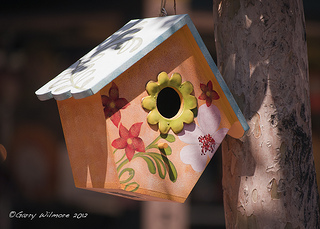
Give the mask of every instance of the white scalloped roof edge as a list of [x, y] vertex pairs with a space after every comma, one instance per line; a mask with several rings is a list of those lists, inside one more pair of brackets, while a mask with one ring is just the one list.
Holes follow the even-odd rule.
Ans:
[[226, 96], [229, 102], [245, 131], [250, 129], [243, 115], [221, 75], [197, 30], [187, 14], [170, 16], [131, 20], [120, 29], [97, 46], [87, 54], [35, 92], [40, 101], [44, 101], [53, 98], [57, 100], [64, 100], [73, 97], [76, 99], [84, 98], [95, 94], [152, 50], [185, 25], [187, 25], [194, 37], [205, 58]]
[[159, 45], [174, 33], [186, 24], [192, 24], [191, 20], [187, 14], [181, 15], [132, 20], [125, 25], [115, 33], [109, 37], [83, 57], [35, 92], [37, 96], [40, 100], [47, 100], [53, 98], [57, 100], [63, 100], [72, 97], [79, 99], [92, 95], [96, 93], [118, 76]]

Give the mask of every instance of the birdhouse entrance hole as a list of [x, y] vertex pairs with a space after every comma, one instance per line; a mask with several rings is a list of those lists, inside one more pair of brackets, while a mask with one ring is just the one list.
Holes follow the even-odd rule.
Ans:
[[157, 108], [159, 112], [163, 117], [168, 118], [172, 118], [177, 115], [181, 107], [181, 101], [179, 93], [174, 89], [170, 87], [164, 87], [159, 93], [157, 99]]

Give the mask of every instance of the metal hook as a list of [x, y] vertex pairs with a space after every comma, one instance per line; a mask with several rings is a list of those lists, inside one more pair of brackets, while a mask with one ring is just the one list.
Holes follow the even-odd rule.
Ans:
[[160, 14], [161, 17], [165, 16], [169, 15], [168, 14], [165, 8], [162, 8]]
[[[168, 14], [165, 8], [166, 2], [166, 0], [161, 0], [160, 14], [159, 15], [160, 17], [167, 16]], [[176, 0], [174, 0], [174, 8], [173, 6], [174, 10], [174, 14], [176, 15]]]
[[161, 3], [160, 12], [159, 16], [164, 17], [162, 16], [167, 16], [168, 15], [166, 9], [165, 10], [166, 0], [161, 0]]

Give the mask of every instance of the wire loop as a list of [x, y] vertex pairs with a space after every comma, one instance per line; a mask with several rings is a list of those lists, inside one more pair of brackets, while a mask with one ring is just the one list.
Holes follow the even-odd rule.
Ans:
[[[166, 0], [161, 0], [160, 12], [159, 16], [161, 17], [166, 16], [168, 16], [168, 14], [165, 8], [166, 4]], [[176, 15], [176, 0], [174, 0], [174, 8], [173, 6], [174, 10], [174, 14]]]

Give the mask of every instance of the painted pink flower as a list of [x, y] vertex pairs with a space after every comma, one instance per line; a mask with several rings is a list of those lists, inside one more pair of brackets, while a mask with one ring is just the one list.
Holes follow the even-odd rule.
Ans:
[[101, 97], [104, 108], [105, 117], [108, 118], [109, 116], [111, 120], [114, 124], [114, 125], [118, 127], [121, 117], [120, 109], [125, 109], [129, 104], [129, 102], [124, 98], [119, 98], [119, 91], [117, 85], [113, 82], [112, 81], [112, 85], [109, 91], [109, 96], [103, 95]]
[[207, 164], [208, 159], [211, 159], [222, 141], [227, 133], [229, 129], [225, 128], [218, 129], [220, 124], [221, 119], [219, 110], [216, 106], [212, 105], [209, 106], [203, 105], [199, 107], [198, 116], [198, 120], [199, 126], [194, 123], [190, 124], [185, 124], [183, 131], [178, 134], [179, 139], [189, 145], [185, 146], [180, 152], [180, 157], [183, 163], [191, 165], [194, 170], [198, 172], [202, 172], [205, 168]]
[[202, 89], [202, 94], [197, 98], [201, 100], [206, 100], [206, 104], [208, 108], [212, 103], [212, 100], [216, 100], [220, 98], [217, 92], [214, 90], [213, 89], [212, 81], [209, 81], [207, 84], [207, 85], [201, 83], [200, 86], [201, 91]]
[[135, 151], [141, 152], [145, 152], [145, 146], [143, 141], [139, 136], [142, 123], [141, 121], [140, 123], [136, 123], [131, 126], [130, 130], [129, 130], [122, 125], [122, 123], [120, 124], [119, 129], [119, 134], [120, 138], [116, 139], [112, 142], [112, 146], [117, 149], [125, 149], [125, 152], [128, 159], [130, 162], [134, 155]]

